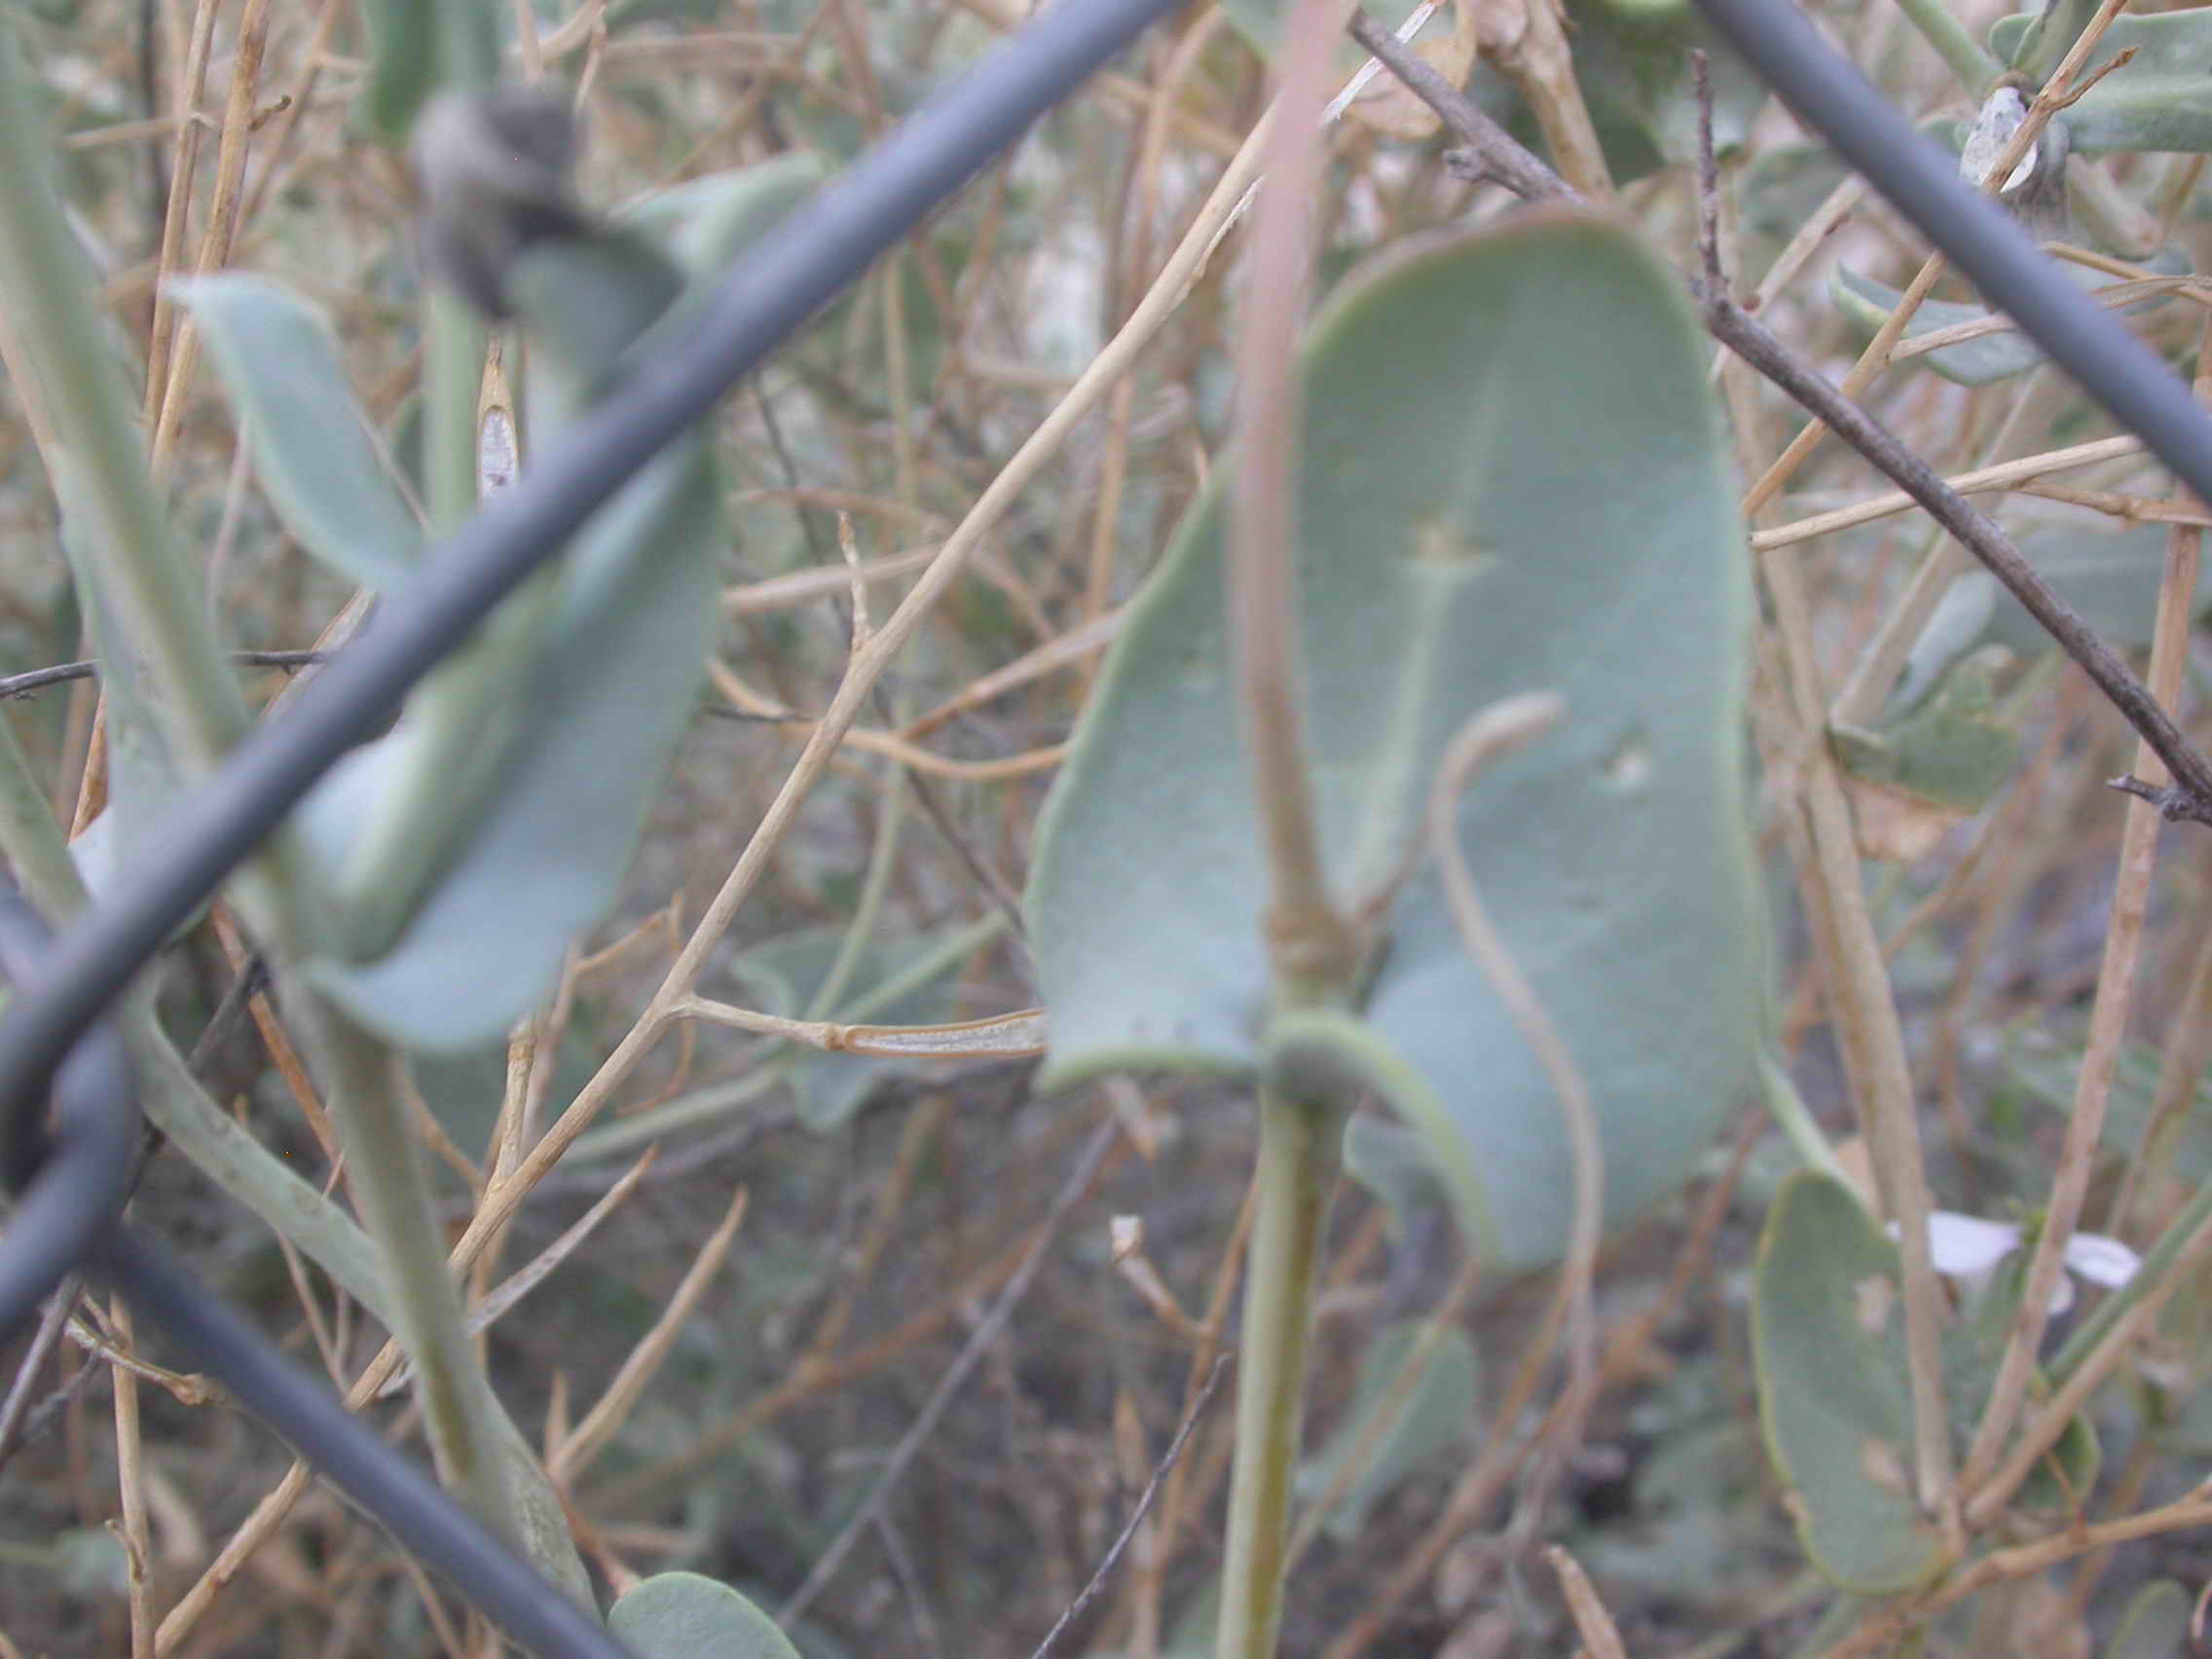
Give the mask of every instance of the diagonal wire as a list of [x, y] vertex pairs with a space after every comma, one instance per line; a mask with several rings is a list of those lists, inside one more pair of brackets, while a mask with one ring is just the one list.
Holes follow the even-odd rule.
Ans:
[[719, 396], [1069, 91], [1178, 0], [1061, 0], [779, 224], [729, 274], [682, 339], [668, 339], [543, 457], [539, 467], [436, 548], [419, 578], [391, 597], [355, 644], [339, 652], [282, 717], [252, 732], [162, 826], [168, 856], [132, 876], [63, 937], [37, 982], [0, 1014], [0, 1121], [34, 1110], [41, 1085], [74, 1041], [166, 938], [262, 839], [343, 753], [373, 735], [410, 687], [666, 443], [714, 407]]

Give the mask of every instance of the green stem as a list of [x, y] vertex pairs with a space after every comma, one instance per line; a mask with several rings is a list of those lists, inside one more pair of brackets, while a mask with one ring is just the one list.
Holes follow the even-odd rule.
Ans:
[[1280, 1625], [1293, 1477], [1298, 1454], [1313, 1294], [1342, 1138], [1343, 1109], [1294, 1098], [1266, 1084], [1262, 1094], [1257, 1203], [1241, 1329], [1235, 1444], [1221, 1607], [1214, 1659], [1272, 1659]]
[[[333, 1007], [310, 996], [317, 1008], [303, 1033], [324, 1060], [332, 1084], [331, 1104], [348, 1155], [348, 1183], [370, 1235], [384, 1241], [394, 1329], [413, 1363], [434, 1456], [446, 1485], [466, 1496], [481, 1514], [497, 1513], [485, 1481], [484, 1448], [490, 1439], [480, 1388], [469, 1386], [473, 1368], [461, 1302], [438, 1241], [442, 1237], [415, 1136], [401, 1117], [393, 1052]], [[409, 1239], [425, 1241], [428, 1249], [395, 1243]]]
[[1900, 10], [1937, 53], [1977, 103], [1985, 97], [2005, 69], [1953, 14], [1948, 0], [1898, 0]]

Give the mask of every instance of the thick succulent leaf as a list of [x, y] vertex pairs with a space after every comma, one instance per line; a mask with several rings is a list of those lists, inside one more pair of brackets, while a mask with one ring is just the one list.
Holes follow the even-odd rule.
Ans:
[[[549, 988], [569, 940], [601, 919], [612, 903], [654, 789], [692, 708], [707, 653], [717, 635], [717, 565], [727, 540], [712, 467], [696, 444], [680, 444], [660, 458], [589, 523], [571, 549], [558, 604], [524, 694], [528, 717], [484, 817], [391, 951], [370, 963], [319, 960], [309, 966], [317, 982], [363, 1023], [407, 1048], [449, 1052], [493, 1039]], [[331, 871], [343, 868], [376, 799], [389, 787], [412, 732], [406, 724], [346, 758], [305, 801], [298, 818], [312, 854]]]
[[2132, 1598], [2109, 1645], [2103, 1651], [2105, 1659], [2175, 1659], [2187, 1652], [2194, 1599], [2190, 1591], [2177, 1581], [2162, 1579], [2146, 1586]]
[[312, 305], [263, 277], [232, 273], [171, 282], [168, 290], [192, 313], [240, 420], [261, 488], [287, 530], [308, 552], [348, 578], [380, 591], [394, 587], [421, 565], [425, 542], [420, 519], [400, 487], [394, 465], [352, 395], [327, 322]]
[[644, 1659], [799, 1659], [798, 1651], [765, 1612], [736, 1591], [710, 1578], [684, 1571], [668, 1571], [649, 1577], [617, 1600], [607, 1616], [609, 1630], [633, 1647]]
[[[1921, 358], [1936, 373], [1957, 384], [1976, 387], [2020, 374], [2047, 360], [2041, 349], [2015, 328], [1934, 349]], [[1870, 333], [1882, 327], [1901, 297], [1900, 291], [1838, 265], [1830, 276], [1830, 295], [1839, 310]], [[1986, 320], [1993, 313], [1977, 305], [1924, 300], [1904, 328], [1904, 340], [1910, 342], [1950, 327]], [[2124, 279], [2070, 262], [2059, 262], [2059, 270], [2087, 292], [2114, 286]], [[2160, 275], [2177, 275], [2188, 269], [2186, 258], [2173, 249], [2162, 249], [2145, 266]], [[2165, 303], [2165, 296], [2155, 294], [2120, 308], [2126, 313], [2146, 312]]]
[[369, 75], [359, 107], [364, 129], [382, 143], [403, 145], [424, 103], [440, 90], [474, 91], [489, 86], [498, 75], [502, 7], [498, 0], [363, 0], [370, 40]]
[[[1761, 1412], [1770, 1458], [1792, 1491], [1790, 1505], [1812, 1564], [1841, 1587], [1861, 1595], [1893, 1595], [1919, 1585], [1943, 1564], [1940, 1534], [1911, 1495], [1913, 1433], [1899, 1251], [1851, 1192], [1829, 1176], [1806, 1170], [1785, 1184], [1770, 1212], [1753, 1270], [1752, 1325]], [[1954, 1440], [1971, 1439], [1975, 1416], [1986, 1399], [2022, 1287], [2021, 1259], [2015, 1255], [1967, 1297], [1966, 1315], [1944, 1330], [1940, 1359]], [[2047, 1462], [2021, 1488], [2021, 1505], [2064, 1509], [2093, 1485], [2102, 1454], [2087, 1421], [2077, 1418], [2055, 1447], [2055, 1470]]]
[[2000, 647], [1978, 651], [1956, 663], [1923, 702], [1873, 730], [1836, 729], [1836, 755], [1853, 775], [1885, 785], [1962, 815], [1977, 810], [2010, 774], [2018, 758], [2020, 740], [2016, 722], [2000, 712], [1993, 688], [1996, 672], [2011, 653]]
[[[860, 951], [835, 1009], [826, 1016], [842, 1021], [899, 1025], [935, 1023], [954, 1017], [958, 972], [993, 929], [961, 928], [871, 941]], [[750, 948], [731, 961], [730, 972], [750, 988], [763, 1011], [793, 1018], [805, 1016], [845, 941], [842, 927], [805, 929]], [[848, 1123], [877, 1080], [908, 1064], [894, 1058], [805, 1050], [791, 1055], [789, 1070], [802, 1124], [821, 1132], [834, 1130]]]
[[[2134, 57], [2094, 81], [2061, 115], [2076, 153], [2143, 151], [2212, 152], [2212, 13], [2201, 7], [2155, 14], [2123, 13], [2115, 18], [2090, 53], [2077, 81], [2084, 80], [2130, 49]], [[1991, 32], [1992, 49], [2009, 63], [2014, 54], [2033, 62], [2021, 64], [2039, 79], [2048, 73], [2079, 33], [2089, 10], [2077, 0], [2060, 0], [2044, 19], [2021, 15], [2001, 19]]]
[[[1461, 814], [1461, 841], [1477, 885], [1585, 1074], [1604, 1126], [1609, 1217], [1623, 1219], [1678, 1182], [1752, 1070], [1762, 952], [1740, 801], [1747, 564], [1694, 326], [1667, 269], [1621, 230], [1563, 212], [1492, 233], [1452, 232], [1397, 250], [1331, 296], [1305, 356], [1306, 456], [1299, 506], [1307, 719], [1316, 812], [1330, 881], [1346, 903], [1385, 882], [1401, 864], [1447, 740], [1470, 715], [1515, 692], [1559, 691], [1569, 711], [1558, 727], [1477, 781]], [[1262, 866], [1223, 634], [1220, 487], [1205, 493], [1140, 598], [1096, 687], [1041, 824], [1028, 905], [1054, 1034], [1048, 1083], [1141, 1065], [1249, 1072], [1269, 1043]], [[1493, 991], [1463, 951], [1427, 865], [1398, 898], [1358, 1037], [1412, 1070], [1435, 1103], [1440, 1167], [1475, 1171], [1505, 1260], [1539, 1263], [1565, 1247], [1572, 1166], [1552, 1090]]]
[[1391, 1405], [1386, 1396], [1430, 1326], [1430, 1320], [1405, 1319], [1378, 1333], [1363, 1355], [1352, 1396], [1341, 1422], [1324, 1447], [1299, 1466], [1295, 1479], [1299, 1497], [1317, 1502], [1364, 1441], [1368, 1442], [1361, 1468], [1351, 1476], [1323, 1525], [1332, 1537], [1346, 1543], [1360, 1534], [1369, 1509], [1424, 1467], [1432, 1467], [1474, 1428], [1478, 1398], [1478, 1369], [1474, 1346], [1464, 1331], [1455, 1326], [1437, 1332], [1404, 1396]]
[[[2025, 558], [2105, 642], [2117, 648], [2143, 648], [2151, 643], [2168, 531], [2157, 524], [2134, 525], [2116, 532], [2075, 516], [2053, 516], [2026, 521], [2015, 531], [2014, 541]], [[1976, 568], [1958, 578], [1936, 607], [1910, 654], [1899, 693], [1899, 702], [1919, 702], [1960, 658], [1983, 645], [2001, 645], [2025, 657], [2039, 656], [2055, 648], [2046, 631], [1987, 572]], [[2210, 598], [2197, 608], [2201, 617], [2212, 606]]]
[[1898, 1250], [1845, 1186], [1808, 1170], [1786, 1182], [1769, 1215], [1753, 1268], [1752, 1331], [1762, 1420], [1770, 1457], [1791, 1493], [1789, 1505], [1812, 1564], [1840, 1587], [1861, 1595], [1899, 1594], [1925, 1582], [1943, 1565], [1944, 1549], [1938, 1529], [1921, 1513], [1911, 1492], [1912, 1412], [1904, 1347]]
[[2039, 11], [2001, 18], [1991, 28], [1989, 42], [1993, 55], [2009, 68], [2018, 70], [2039, 82], [2052, 72], [2095, 11], [2097, 0], [2050, 0]]

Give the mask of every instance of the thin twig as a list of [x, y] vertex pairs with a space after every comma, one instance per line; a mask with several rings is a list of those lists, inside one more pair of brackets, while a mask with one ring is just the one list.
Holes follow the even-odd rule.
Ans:
[[78, 1277], [71, 1273], [48, 1299], [37, 1332], [24, 1353], [4, 1403], [0, 1403], [0, 1469], [23, 1440], [32, 1383], [56, 1346], [78, 1295]]
[[[2100, 1150], [2107, 1110], [2133, 1002], [2159, 831], [2159, 820], [2146, 808], [2156, 797], [2146, 793], [2143, 806], [2130, 803], [2122, 834], [2110, 915], [2086, 1043], [2061, 1154], [1989, 1397], [1961, 1474], [1969, 1493], [1995, 1466], [2025, 1400], [2048, 1318], [2051, 1298], [2064, 1272], [2063, 1253], [2078, 1224]], [[2151, 676], [2154, 690], [2170, 701], [2178, 695], [2187, 664], [2202, 536], [2196, 529], [2170, 528], [2155, 624]], [[2212, 395], [2212, 321], [2200, 333], [2197, 396]], [[2136, 763], [2156, 777], [2156, 760], [2145, 753]]]
[[1479, 770], [1537, 738], [1557, 722], [1566, 707], [1554, 692], [1519, 695], [1481, 711], [1466, 721], [1446, 747], [1428, 805], [1428, 832], [1461, 946], [1480, 970], [1537, 1061], [1557, 1099], [1571, 1161], [1571, 1214], [1557, 1301], [1564, 1311], [1567, 1371], [1563, 1430], [1545, 1466], [1556, 1469], [1565, 1447], [1576, 1436], [1596, 1394], [1596, 1332], [1592, 1287], [1604, 1218], [1604, 1170], [1601, 1131], [1591, 1094], [1566, 1041], [1481, 902], [1458, 843], [1458, 800]]
[[1213, 1395], [1232, 1355], [1226, 1351], [1217, 1356], [1164, 1454], [1156, 1464], [1125, 1524], [1080, 1593], [1065, 1609], [1033, 1653], [1032, 1659], [1046, 1659], [1063, 1633], [1097, 1595], [1143, 1522], [1167, 1474], [1174, 1469]]
[[[99, 673], [99, 664], [93, 659], [59, 664], [0, 679], [0, 699], [25, 696], [57, 684], [93, 678]], [[293, 669], [318, 664], [328, 659], [329, 652], [314, 650], [248, 650], [229, 653], [230, 660], [242, 666], [275, 667]]]
[[999, 1337], [1031, 1285], [1062, 1223], [1090, 1187], [1121, 1130], [1111, 1119], [1092, 1135], [1073, 1172], [1055, 1197], [1037, 1235], [1018, 1266], [890, 1456], [869, 1493], [799, 1586], [776, 1612], [776, 1623], [787, 1626], [810, 1605], [837, 1570], [861, 1535], [870, 1527], [971, 1372]]
[[[1900, 1230], [1906, 1352], [1914, 1434], [1915, 1488], [1924, 1511], [1936, 1517], [1948, 1545], [1962, 1545], [1940, 1347], [1941, 1295], [1933, 1267], [1929, 1238], [1930, 1198], [1901, 1025], [1863, 888], [1853, 818], [1834, 755], [1814, 737], [1825, 729], [1825, 704], [1801, 573], [1795, 562], [1781, 559], [1764, 567], [1805, 756], [1800, 811], [1813, 858], [1799, 861], [1816, 933], [1825, 935], [1821, 960], [1832, 964], [1845, 1065], [1868, 1145], [1873, 1152], [1881, 1199]], [[1702, 151], [1713, 147], [1709, 83], [1699, 100], [1698, 140]], [[1723, 274], [1703, 284], [1710, 300], [1731, 303]], [[1709, 273], [1722, 273], [1717, 247], [1708, 246], [1700, 261]], [[1745, 391], [1740, 375], [1723, 375], [1733, 403]], [[1751, 427], [1738, 413], [1739, 441]], [[1709, 164], [1701, 177], [1716, 177]]]
[[1306, 0], [1289, 14], [1278, 102], [1283, 118], [1272, 130], [1254, 219], [1237, 342], [1238, 453], [1224, 571], [1232, 662], [1268, 870], [1267, 944], [1278, 991], [1303, 1001], [1342, 986], [1356, 970], [1360, 949], [1357, 936], [1336, 906], [1323, 866], [1308, 763], [1298, 630], [1298, 456], [1302, 424], [1296, 346], [1309, 289], [1312, 247], [1311, 203], [1320, 182], [1325, 141], [1316, 117], [1333, 82], [1330, 51], [1343, 0]]

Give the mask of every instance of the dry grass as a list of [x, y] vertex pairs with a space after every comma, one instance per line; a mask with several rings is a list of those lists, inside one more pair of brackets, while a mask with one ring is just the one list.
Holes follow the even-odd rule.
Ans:
[[[1235, 1089], [1161, 1079], [1034, 1100], [1024, 1064], [900, 1076], [835, 1131], [807, 1128], [781, 1085], [680, 1131], [581, 1246], [486, 1343], [501, 1398], [551, 1449], [590, 1560], [608, 1582], [685, 1565], [778, 1603], [802, 1582], [1007, 1285], [1020, 1302], [795, 1633], [806, 1652], [1025, 1655], [1090, 1576], [1207, 1373], [1229, 1313], [1253, 1116]], [[609, 1124], [749, 1078], [772, 1059], [755, 1037], [667, 1014], [658, 1000], [687, 940], [701, 995], [738, 997], [731, 955], [804, 927], [844, 924], [887, 832], [881, 933], [965, 926], [1020, 891], [1051, 748], [1068, 735], [1107, 616], [1160, 550], [1220, 442], [1234, 240], [1219, 252], [1100, 411], [1072, 426], [887, 669], [863, 720], [885, 741], [841, 747], [731, 916], [708, 909], [796, 757], [808, 727], [700, 717], [685, 742], [620, 906], [514, 1051], [423, 1078], [452, 1150], [442, 1171], [454, 1234], [587, 1086]], [[1546, 1282], [1463, 1287], [1458, 1243], [1443, 1227], [1392, 1240], [1364, 1193], [1340, 1198], [1311, 1421], [1329, 1430], [1373, 1330], [1449, 1298], [1484, 1353], [1487, 1436], [1403, 1486], [1351, 1543], [1317, 1537], [1292, 1576], [1287, 1653], [1567, 1652], [1568, 1616], [1532, 1546], [1564, 1541], [1637, 1653], [1683, 1650], [1736, 1629], [1754, 1652], [1788, 1652], [1814, 1607], [1757, 1452], [1739, 1287], [1780, 1158], [1749, 1108], [1731, 1157], [1599, 1259], [1597, 1408], [1548, 1508], [1505, 1529], [1555, 1379], [1513, 1358], [1545, 1343]], [[1145, 294], [1261, 107], [1258, 60], [1209, 15], [1165, 32], [1082, 95], [725, 407], [720, 446], [737, 524], [719, 691], [816, 717], [846, 674], [853, 616], [844, 579], [762, 585], [811, 568], [839, 571], [838, 512], [866, 562], [939, 545]], [[405, 180], [346, 125], [363, 45], [353, 6], [271, 7], [257, 79], [240, 83], [247, 6], [157, 4], [156, 110], [142, 105], [139, 8], [89, 0], [23, 9], [79, 212], [134, 367], [167, 364], [160, 416], [175, 513], [237, 645], [306, 645], [350, 597], [290, 547], [250, 487], [235, 489], [232, 426], [155, 292], [162, 272], [230, 262], [286, 280], [328, 307], [370, 408], [397, 412], [415, 374]], [[143, 1381], [129, 1410], [106, 1362], [68, 1340], [23, 1382], [34, 1417], [0, 1473], [0, 1632], [24, 1655], [129, 1651], [131, 1609], [99, 1530], [120, 1517], [145, 1541], [142, 1624], [168, 1618], [162, 1652], [248, 1655], [480, 1652], [462, 1610], [324, 1490], [306, 1486], [227, 1587], [201, 1580], [287, 1468], [285, 1451], [220, 1403], [188, 1404]], [[1988, 807], [1868, 881], [1938, 1201], [1965, 1210], [2042, 1200], [2059, 1134], [2006, 1048], [2023, 1030], [2077, 1054], [2099, 968], [2125, 804], [2100, 782], [2128, 763], [2118, 719], [2065, 671], [2030, 682], [2024, 762]], [[989, 0], [957, 8], [615, 6], [606, 34], [537, 20], [554, 71], [587, 87], [589, 197], [600, 203], [802, 143], [847, 153], [1009, 24]], [[1828, 996], [1837, 975], [1823, 926], [1798, 919], [1800, 723], [1784, 687], [1784, 650], [1831, 697], [1919, 558], [1926, 522], [1909, 512], [1782, 547], [1807, 596], [1802, 638], [1761, 637], [1762, 825], [1777, 903], [1785, 1055], [1822, 1120], [1851, 1133]], [[153, 1160], [136, 1212], [344, 1389], [383, 1336], [174, 1157]], [[1200, 1424], [1126, 1559], [1062, 1651], [1163, 1651], [1213, 1571], [1229, 1426], [1219, 1409]], [[0, 674], [84, 655], [28, 418], [0, 387]], [[1875, 381], [1869, 403], [1947, 474], [2109, 434], [2046, 378], [1975, 392], [1902, 371]], [[1455, 182], [1432, 152], [1353, 132], [1335, 140], [1326, 234], [1346, 254], [1445, 217], [1508, 211], [1502, 192]], [[2104, 1022], [2157, 1050], [2193, 1030], [2208, 897], [2187, 827], [2150, 866], [2131, 1005]], [[261, 1034], [238, 1025], [205, 1057], [207, 1086], [312, 1177], [331, 1168]], [[470, 1279], [480, 1294], [534, 1258], [613, 1185], [640, 1149], [560, 1164], [515, 1210]], [[81, 685], [7, 709], [66, 817], [93, 754], [93, 693]], [[1947, 97], [1938, 63], [1886, 7], [1835, 18], [1908, 109]], [[1824, 298], [1826, 252], [1769, 299], [1768, 323], [1838, 370], [1861, 342]], [[190, 1049], [238, 971], [204, 934], [171, 953], [164, 1017]], [[1832, 442], [1814, 453], [1760, 529], [1882, 494], [1880, 481]], [[2095, 514], [2166, 492], [2154, 467], [2124, 455], [2063, 476], [2102, 508], [1989, 497], [2006, 513]], [[1004, 933], [963, 965], [958, 1014], [997, 1014], [1034, 1001], [1022, 944]], [[1626, 186], [1621, 209], [1686, 256], [1695, 206], [1683, 167]], [[1879, 206], [1861, 205], [1827, 248], [1900, 281], [1919, 254]], [[1784, 452], [1797, 421], [1770, 392], [1730, 387], [1746, 477]], [[1728, 234], [1747, 287], [1781, 246], [1748, 207]], [[2138, 201], [2161, 202], [2185, 170], [2162, 157], [2114, 168]], [[888, 808], [890, 737], [960, 765], [909, 766], [910, 805]], [[2194, 350], [2197, 307], [2174, 303], [2136, 323], [2150, 337]], [[152, 189], [177, 166], [182, 113], [188, 198], [166, 238]], [[1053, 1201], [1103, 1124], [1120, 1125], [1085, 1192]], [[2151, 1545], [2118, 1556], [2092, 1609], [2149, 1573]], [[917, 578], [903, 561], [868, 591], [878, 625]], [[1107, 1221], [1143, 1217], [1140, 1265], [1113, 1261]], [[186, 97], [180, 47], [206, 18], [206, 80]], [[658, 1368], [594, 1410], [648, 1338]], [[1770, 109], [1749, 150], [1762, 157], [1793, 137]], [[120, 1488], [116, 1424], [134, 1422], [140, 1450]], [[2085, 1215], [2104, 1223], [2113, 1189], [2100, 1167]], [[401, 1437], [413, 1420], [391, 1400], [367, 1409]], [[2173, 1197], [2154, 1179], [2134, 1237]], [[2172, 1469], [2151, 1462], [2150, 1496], [2174, 1495]], [[688, 1316], [655, 1333], [682, 1285]], [[1035, 674], [982, 683], [1035, 652]]]

